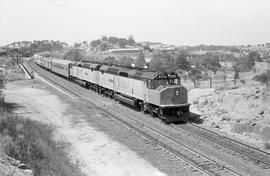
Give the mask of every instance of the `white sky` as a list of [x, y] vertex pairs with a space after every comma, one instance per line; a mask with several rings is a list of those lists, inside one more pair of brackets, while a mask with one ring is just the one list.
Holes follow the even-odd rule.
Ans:
[[270, 0], [0, 0], [0, 46], [16, 41], [31, 40], [40, 40], [44, 39], [65, 41], [69, 43], [77, 42], [85, 40], [89, 41], [98, 38], [102, 35], [110, 36], [125, 37], [132, 34], [136, 41], [158, 41], [169, 44], [182, 45], [215, 44], [229, 45], [242, 44], [254, 44], [270, 42]]

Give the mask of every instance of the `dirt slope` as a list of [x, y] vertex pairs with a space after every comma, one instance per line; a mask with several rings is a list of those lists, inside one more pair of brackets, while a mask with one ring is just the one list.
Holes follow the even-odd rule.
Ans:
[[[49, 124], [55, 128], [54, 140], [61, 141], [67, 144], [66, 149], [69, 156], [73, 163], [77, 164], [84, 174], [88, 175], [103, 176], [108, 176], [112, 175], [125, 176], [127, 175], [132, 176], [142, 176], [146, 175], [153, 176], [164, 176], [165, 174], [161, 172], [156, 168], [151, 165], [151, 163], [145, 160], [129, 149], [126, 146], [114, 141], [105, 133], [91, 126], [86, 120], [88, 115], [72, 106], [62, 98], [61, 99], [39, 85], [23, 82], [8, 83], [7, 91], [5, 89], [6, 100], [23, 106], [22, 108], [17, 109], [16, 113], [23, 114], [24, 117], [34, 120]], [[91, 111], [92, 116], [102, 116], [96, 109], [89, 107]]]
[[199, 114], [204, 121], [203, 124], [208, 127], [215, 129], [245, 141], [248, 143], [251, 143], [262, 149], [268, 149], [268, 144], [270, 141], [270, 98], [266, 96], [265, 91], [265, 86], [259, 85], [253, 86], [248, 85], [242, 86], [220, 87], [216, 89], [194, 89], [190, 90], [189, 95], [189, 100], [192, 104], [191, 109], [192, 112]]

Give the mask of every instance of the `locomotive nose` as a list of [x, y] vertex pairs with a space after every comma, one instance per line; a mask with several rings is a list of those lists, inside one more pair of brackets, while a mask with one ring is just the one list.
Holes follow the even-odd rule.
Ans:
[[182, 86], [172, 86], [170, 87], [166, 87], [160, 92], [161, 100], [161, 104], [164, 105], [179, 104], [183, 104], [187, 103], [188, 99], [187, 98], [187, 89]]

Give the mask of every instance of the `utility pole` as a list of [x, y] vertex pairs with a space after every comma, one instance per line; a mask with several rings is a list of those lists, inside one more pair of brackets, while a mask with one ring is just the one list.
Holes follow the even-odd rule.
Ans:
[[268, 63], [268, 67], [267, 74], [268, 79], [266, 85], [266, 90], [265, 93], [267, 97], [268, 95], [268, 94], [270, 86], [270, 63]]
[[270, 63], [268, 63], [267, 75], [268, 79], [268, 84], [269, 86], [270, 78]]
[[239, 66], [235, 65], [234, 68], [235, 73], [234, 76], [234, 85], [236, 85], [236, 80], [239, 76]]

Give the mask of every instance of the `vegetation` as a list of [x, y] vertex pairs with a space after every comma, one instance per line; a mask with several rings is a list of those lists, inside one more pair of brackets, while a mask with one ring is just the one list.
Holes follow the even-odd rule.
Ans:
[[28, 168], [32, 170], [35, 176], [46, 176], [50, 175], [61, 176], [63, 175], [68, 176], [78, 176], [82, 175], [77, 166], [73, 165], [70, 161], [63, 149], [64, 144], [58, 143], [52, 140], [52, 129], [48, 126], [43, 124], [16, 116], [11, 112], [16, 105], [4, 102], [4, 97], [1, 90], [5, 88], [5, 79], [3, 75], [0, 75], [0, 148], [5, 154], [18, 160], [25, 164]]
[[270, 72], [265, 72], [267, 73], [263, 73], [255, 76], [253, 79], [262, 83], [266, 83], [270, 81]]
[[258, 52], [254, 51], [252, 51], [247, 55], [249, 56], [243, 57], [239, 57], [241, 58], [237, 59], [236, 66], [242, 71], [251, 71], [254, 66], [255, 66], [255, 62], [262, 62], [263, 60]]
[[67, 60], [78, 61], [84, 60], [84, 58], [80, 50], [78, 49], [73, 49], [64, 54], [63, 59]]
[[144, 50], [149, 51], [147, 52], [152, 52], [154, 50], [150, 48], [149, 44], [142, 46]]
[[195, 81], [201, 79], [202, 77], [202, 71], [200, 69], [196, 68], [191, 68], [189, 72], [188, 73], [189, 78], [194, 82], [194, 88], [195, 86]]
[[43, 40], [39, 41], [40, 40], [35, 40], [32, 42], [27, 41], [19, 42], [18, 43], [19, 47], [20, 45], [20, 49], [18, 49], [18, 51], [22, 56], [27, 57], [31, 56], [35, 53], [48, 51], [51, 52], [62, 52], [63, 50], [63, 46], [67, 46], [67, 44], [63, 42], [57, 41], [50, 40], [52, 41], [47, 40]]
[[174, 63], [172, 58], [162, 58], [156, 57], [155, 59], [155, 57], [150, 61], [149, 66], [149, 68], [153, 70], [160, 71], [166, 70], [169, 69], [174, 69], [172, 68], [173, 64]]
[[137, 57], [135, 61], [135, 67], [142, 68], [144, 68], [146, 65], [145, 56], [142, 50]]
[[184, 70], [189, 70], [190, 68], [190, 63], [187, 61], [188, 53], [184, 51], [181, 52], [175, 55], [174, 59], [175, 65], [176, 67], [181, 69]]
[[179, 69], [187, 71], [190, 69], [190, 63], [187, 61], [188, 53], [184, 51], [180, 51], [180, 52], [175, 54], [161, 53], [155, 54], [153, 55], [153, 59], [150, 61], [149, 66], [151, 69], [160, 71], [165, 70], [166, 70], [170, 71]]
[[136, 43], [132, 35], [131, 35], [126, 38], [119, 38], [112, 36], [109, 37], [103, 36], [99, 39], [91, 41], [90, 44], [92, 48], [92, 50], [106, 51], [106, 50], [110, 49], [110, 47], [114, 45], [118, 45], [120, 48], [124, 48], [128, 45], [135, 45]]
[[108, 56], [110, 57], [106, 57], [103, 61], [103, 63], [110, 65], [117, 64], [117, 62], [115, 58], [116, 57]]
[[221, 66], [219, 62], [219, 58], [217, 56], [210, 54], [208, 56], [207, 54], [203, 60], [202, 65], [206, 70], [210, 70], [214, 72], [215, 75], [216, 73], [221, 67]]
[[132, 58], [125, 56], [121, 57], [119, 60], [119, 64], [125, 66], [131, 66], [132, 63], [133, 65], [134, 61]]
[[59, 176], [64, 175], [69, 176], [82, 175], [77, 167], [71, 164], [64, 151], [61, 147], [62, 145], [52, 140], [52, 130], [50, 127], [28, 119], [23, 119], [15, 116], [11, 114], [8, 114], [0, 119], [0, 132], [1, 140], [0, 138], [1, 145], [5, 153], [9, 156], [21, 161], [21, 162], [26, 164], [33, 171], [35, 176], [43, 176], [54, 175]]
[[4, 96], [2, 92], [3, 88], [4, 89], [6, 85], [6, 79], [4, 75], [0, 73], [0, 107], [1, 109], [0, 110], [1, 110], [0, 113], [2, 112], [2, 108], [1, 108], [3, 106], [4, 102]]

